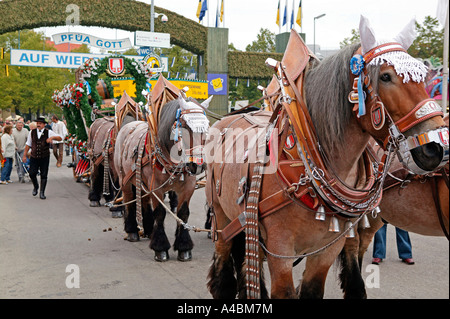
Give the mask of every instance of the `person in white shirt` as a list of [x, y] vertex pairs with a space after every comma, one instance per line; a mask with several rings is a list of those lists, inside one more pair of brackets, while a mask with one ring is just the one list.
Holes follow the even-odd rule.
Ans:
[[39, 189], [39, 185], [37, 179], [37, 174], [40, 170], [41, 183], [40, 188], [40, 199], [46, 199], [45, 190], [47, 183], [47, 179], [50, 157], [49, 145], [54, 140], [62, 141], [62, 137], [51, 130], [46, 129], [45, 126], [47, 123], [45, 118], [39, 117], [36, 121], [37, 129], [32, 129], [28, 136], [23, 157], [23, 161], [26, 162], [26, 155], [31, 148], [30, 167], [29, 171], [30, 179], [32, 180], [34, 188], [32, 193], [33, 197], [37, 195]]
[[29, 130], [24, 127], [24, 123], [21, 119], [16, 123], [16, 127], [13, 130], [12, 136], [13, 136], [16, 146], [16, 159], [17, 173], [19, 178], [19, 182], [25, 183], [25, 180], [24, 178], [25, 172], [23, 165], [20, 163], [19, 158], [22, 159], [24, 154], [25, 144], [27, 140], [27, 138], [29, 134]]
[[67, 130], [65, 125], [61, 120], [60, 122], [58, 118], [55, 114], [52, 117], [52, 130], [57, 134], [61, 136], [63, 140], [62, 141], [58, 141], [54, 140], [53, 143], [53, 153], [57, 161], [56, 165], [57, 167], [61, 167], [63, 159], [64, 143], [64, 139], [67, 134]]
[[15, 153], [15, 143], [13, 137], [11, 136], [12, 132], [12, 125], [8, 125], [4, 127], [4, 132], [1, 138], [1, 150], [3, 158], [6, 160], [4, 166], [1, 170], [0, 184], [5, 184], [12, 183], [10, 176], [12, 169], [13, 162], [13, 158]]

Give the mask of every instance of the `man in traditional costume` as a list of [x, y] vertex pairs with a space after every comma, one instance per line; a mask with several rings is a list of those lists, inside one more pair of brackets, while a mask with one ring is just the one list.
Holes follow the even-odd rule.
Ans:
[[27, 139], [23, 159], [24, 163], [29, 150], [31, 149], [30, 165], [29, 174], [34, 186], [32, 194], [34, 196], [38, 195], [39, 185], [37, 179], [37, 174], [40, 170], [41, 183], [40, 184], [40, 199], [46, 199], [45, 190], [47, 183], [47, 179], [50, 157], [50, 144], [54, 140], [61, 141], [62, 137], [51, 130], [46, 129], [45, 126], [47, 123], [46, 118], [40, 117], [36, 120], [37, 128], [32, 130], [29, 134]]

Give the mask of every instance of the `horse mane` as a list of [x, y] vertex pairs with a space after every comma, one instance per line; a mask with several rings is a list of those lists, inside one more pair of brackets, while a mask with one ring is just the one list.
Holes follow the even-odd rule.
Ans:
[[136, 118], [131, 115], [127, 114], [124, 118], [121, 125], [120, 129], [125, 125], [134, 121], [136, 121]]
[[170, 148], [173, 144], [173, 141], [171, 141], [171, 136], [173, 123], [176, 121], [176, 113], [180, 106], [178, 100], [176, 99], [168, 102], [162, 107], [159, 120], [158, 127], [158, 137], [161, 147], [165, 148], [166, 150], [170, 150]]
[[307, 105], [321, 145], [325, 151], [330, 152], [337, 149], [337, 145], [341, 145], [343, 139], [343, 135], [351, 117], [353, 105], [348, 100], [348, 95], [352, 88], [352, 84], [350, 78], [350, 60], [360, 45], [359, 43], [342, 48], [338, 53], [326, 58], [321, 62], [317, 62], [307, 71], [304, 84], [304, 88]]

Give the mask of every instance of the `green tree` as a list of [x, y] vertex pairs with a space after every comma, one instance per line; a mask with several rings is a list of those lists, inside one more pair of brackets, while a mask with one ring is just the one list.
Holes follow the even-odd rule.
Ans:
[[444, 31], [442, 27], [441, 29], [437, 19], [430, 16], [426, 16], [424, 21], [423, 26], [416, 22], [416, 30], [418, 35], [408, 51], [411, 55], [417, 58], [427, 59], [434, 56], [434, 57], [439, 57], [440, 61], [443, 54]]
[[[61, 114], [60, 108], [55, 106], [51, 98], [55, 89], [61, 89], [65, 84], [75, 82], [75, 77], [72, 71], [66, 69], [14, 66], [9, 65], [11, 48], [18, 48], [19, 44], [19, 32], [13, 32], [0, 35], [0, 47], [5, 48], [5, 57], [0, 63], [3, 64], [8, 64], [9, 72], [9, 76], [6, 76], [5, 72], [0, 72], [0, 108], [4, 109], [11, 108], [16, 114], [33, 113], [41, 114], [46, 112]], [[22, 30], [20, 33], [20, 48], [32, 50], [54, 50], [53, 46], [46, 43], [43, 33], [37, 33], [31, 30]]]
[[[444, 31], [443, 29], [439, 27], [439, 23], [437, 19], [430, 16], [426, 16], [422, 25], [416, 22], [416, 28], [417, 36], [413, 43], [408, 50], [408, 52], [412, 57], [425, 59], [433, 57], [437, 57], [441, 60], [443, 53]], [[352, 35], [346, 38], [340, 43], [340, 47], [342, 48], [348, 45], [360, 42], [360, 37], [358, 29], [352, 29]]]
[[252, 52], [275, 52], [276, 48], [275, 41], [275, 33], [271, 33], [269, 29], [262, 28], [261, 27], [260, 32], [257, 36], [257, 40], [253, 41], [251, 44], [247, 45], [246, 50], [247, 52], [251, 51]]
[[340, 42], [340, 47], [341, 49], [347, 46], [353, 44], [358, 43], [360, 42], [360, 38], [359, 31], [356, 29], [352, 29], [351, 32], [352, 35], [350, 37], [344, 38], [344, 40]]

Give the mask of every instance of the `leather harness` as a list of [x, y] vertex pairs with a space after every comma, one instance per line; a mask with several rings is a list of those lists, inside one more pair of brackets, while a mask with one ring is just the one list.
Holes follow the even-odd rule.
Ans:
[[[345, 184], [335, 175], [327, 169], [322, 152], [317, 146], [318, 142], [316, 133], [302, 94], [304, 78], [310, 63], [315, 59], [314, 55], [310, 52], [298, 34], [293, 31], [282, 61], [273, 66], [277, 74], [269, 86], [263, 93], [267, 95], [277, 91], [281, 93], [277, 96], [266, 100], [274, 114], [269, 122], [268, 130], [277, 128], [280, 133], [277, 137], [272, 133], [271, 139], [277, 138], [280, 149], [285, 145], [288, 136], [293, 135], [297, 146], [297, 152], [290, 152], [290, 160], [279, 156], [288, 153], [285, 148], [283, 152], [278, 152], [278, 159], [277, 176], [283, 185], [279, 191], [265, 198], [260, 198], [258, 203], [259, 213], [259, 220], [264, 218], [293, 202], [297, 202], [306, 209], [313, 210], [320, 205], [324, 206], [326, 213], [343, 216], [347, 218], [357, 217], [364, 212], [372, 210], [378, 206], [382, 195], [382, 186], [387, 168], [385, 164], [388, 159], [385, 154], [376, 172], [373, 165], [375, 161], [369, 150], [364, 151], [363, 157], [365, 174], [363, 175], [364, 187], [356, 189]], [[433, 112], [418, 120], [413, 116], [428, 100], [419, 103], [411, 112], [395, 123], [402, 132], [420, 122], [432, 117], [442, 115], [440, 111]], [[227, 242], [246, 227], [245, 210], [239, 217], [234, 219], [222, 230], [221, 236]], [[365, 87], [369, 95], [368, 99], [371, 106], [379, 104], [384, 110], [383, 114], [389, 121], [393, 122], [381, 101], [371, 86], [369, 77], [365, 76]], [[378, 55], [394, 50], [400, 50], [396, 46], [386, 49], [383, 45], [368, 52], [365, 56], [368, 61]], [[223, 168], [223, 163], [217, 172], [212, 171], [212, 176], [217, 175], [216, 193], [220, 196], [222, 174]], [[384, 149], [386, 149], [390, 135], [384, 139]], [[268, 147], [272, 155], [275, 150], [271, 149], [270, 139]]]

